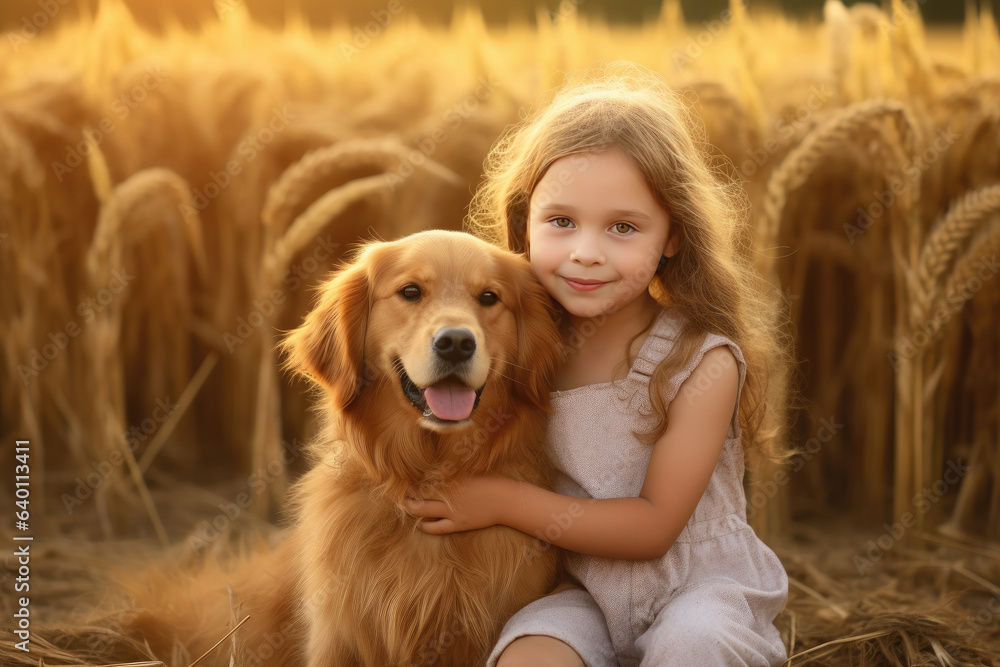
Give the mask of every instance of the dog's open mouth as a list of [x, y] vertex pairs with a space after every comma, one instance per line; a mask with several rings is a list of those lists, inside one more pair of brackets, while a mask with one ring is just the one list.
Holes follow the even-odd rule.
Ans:
[[447, 377], [423, 389], [417, 386], [410, 378], [403, 367], [402, 363], [396, 363], [404, 395], [426, 418], [435, 418], [442, 421], [461, 421], [467, 419], [479, 403], [483, 387], [476, 390], [470, 388], [453, 376]]

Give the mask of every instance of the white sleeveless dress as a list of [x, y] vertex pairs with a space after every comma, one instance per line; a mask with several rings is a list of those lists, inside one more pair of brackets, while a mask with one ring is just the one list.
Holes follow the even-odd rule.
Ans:
[[[542, 598], [522, 609], [506, 624], [486, 666], [493, 667], [502, 652], [517, 636], [547, 634], [571, 645], [590, 667], [636, 667], [747, 665], [755, 667], [781, 664], [787, 653], [773, 620], [786, 604], [788, 583], [782, 563], [748, 526], [743, 485], [744, 461], [738, 417], [738, 392], [736, 409], [721, 455], [706, 490], [685, 528], [663, 558], [644, 561], [619, 560], [567, 552], [568, 569], [587, 589], [572, 589]], [[638, 497], [652, 450], [631, 433], [648, 431], [653, 423], [647, 388], [653, 368], [671, 350], [679, 322], [672, 308], [666, 308], [658, 316], [626, 378], [616, 382], [591, 385], [552, 393], [553, 412], [548, 423], [547, 446], [556, 470], [555, 489], [562, 494], [585, 498]], [[745, 380], [745, 362], [740, 348], [726, 337], [708, 333], [703, 345], [668, 385], [667, 402], [675, 399], [680, 388], [709, 349], [728, 344], [739, 365], [739, 393]]]

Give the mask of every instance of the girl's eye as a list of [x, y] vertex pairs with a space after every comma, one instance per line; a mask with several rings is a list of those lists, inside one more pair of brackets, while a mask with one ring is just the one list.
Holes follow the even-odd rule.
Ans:
[[479, 301], [481, 305], [487, 306], [491, 306], [497, 303], [498, 299], [497, 294], [491, 291], [487, 290], [483, 291], [479, 297]]
[[572, 223], [568, 218], [562, 217], [552, 218], [551, 222], [556, 226], [561, 228], [565, 228], [569, 227]]
[[401, 289], [399, 293], [403, 298], [409, 301], [418, 301], [421, 296], [421, 290], [416, 284], [408, 284]]
[[614, 225], [615, 231], [623, 235], [628, 233], [634, 229], [634, 227], [628, 223], [620, 222]]

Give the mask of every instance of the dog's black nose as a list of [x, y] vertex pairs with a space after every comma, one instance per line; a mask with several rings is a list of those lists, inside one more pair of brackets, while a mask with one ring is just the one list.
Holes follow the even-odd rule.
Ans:
[[463, 328], [446, 327], [439, 330], [434, 337], [433, 346], [435, 353], [442, 359], [453, 362], [460, 362], [468, 360], [474, 353], [476, 349], [476, 341], [471, 331]]

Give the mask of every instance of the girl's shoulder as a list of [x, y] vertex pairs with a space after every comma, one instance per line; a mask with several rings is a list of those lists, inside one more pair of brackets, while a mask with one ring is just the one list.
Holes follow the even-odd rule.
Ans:
[[[666, 308], [658, 316], [633, 365], [630, 375], [633, 379], [648, 385], [655, 370], [665, 359], [677, 342], [685, 317], [673, 308]], [[664, 384], [658, 387], [667, 394], [667, 402], [673, 399], [681, 384], [690, 377], [709, 351], [718, 347], [727, 347], [736, 360], [741, 387], [745, 376], [745, 360], [739, 345], [729, 338], [720, 334], [710, 332], [705, 334], [704, 339], [674, 371]], [[648, 408], [644, 401], [639, 407], [640, 411]]]
[[[685, 316], [674, 307], [665, 307], [657, 316], [647, 338], [639, 352], [639, 357], [643, 359], [646, 365], [652, 364], [649, 373], [667, 356], [675, 343], [686, 320]], [[728, 337], [717, 333], [707, 332], [700, 346], [693, 351], [685, 366], [688, 370], [692, 370], [707, 351], [713, 348], [725, 345], [729, 347], [735, 357], [742, 363], [744, 360], [740, 346]]]

